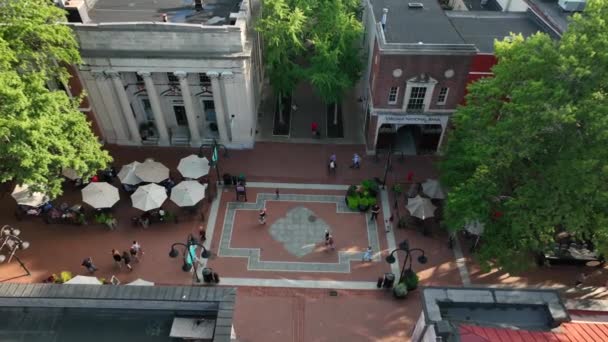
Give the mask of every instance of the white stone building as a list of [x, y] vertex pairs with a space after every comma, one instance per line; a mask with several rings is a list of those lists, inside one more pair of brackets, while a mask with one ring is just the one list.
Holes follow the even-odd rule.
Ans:
[[253, 148], [263, 75], [258, 37], [252, 26], [255, 0], [175, 0], [152, 1], [144, 0], [62, 0], [80, 45], [83, 64], [78, 67], [78, 76], [87, 94], [103, 139], [107, 142], [121, 145], [198, 146], [214, 139], [231, 148]]

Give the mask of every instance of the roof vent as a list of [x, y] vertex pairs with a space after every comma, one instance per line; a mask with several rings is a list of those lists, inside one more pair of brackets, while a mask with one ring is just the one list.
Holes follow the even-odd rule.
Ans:
[[424, 7], [423, 3], [419, 3], [417, 2], [415, 3], [408, 3], [408, 7], [414, 9], [420, 9], [424, 8]]

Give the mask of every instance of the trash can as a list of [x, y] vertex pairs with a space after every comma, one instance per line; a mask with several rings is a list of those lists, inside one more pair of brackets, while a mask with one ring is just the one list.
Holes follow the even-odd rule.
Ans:
[[213, 282], [213, 273], [211, 268], [204, 268], [202, 272], [203, 278], [203, 282], [205, 283], [209, 283]]
[[385, 273], [384, 278], [383, 287], [388, 289], [393, 287], [395, 279], [395, 275], [392, 273]]
[[226, 173], [223, 175], [223, 179], [224, 185], [232, 185], [232, 181], [233, 177], [228, 173]]

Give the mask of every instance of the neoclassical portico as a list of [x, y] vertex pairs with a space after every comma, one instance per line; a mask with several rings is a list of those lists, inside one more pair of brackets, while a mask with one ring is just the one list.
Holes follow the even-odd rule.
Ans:
[[[156, 133], [152, 140], [147, 133], [143, 142], [160, 146], [168, 146], [175, 143], [176, 131], [190, 139], [185, 141], [190, 146], [197, 147], [206, 141], [217, 137], [222, 144], [229, 145], [233, 140], [232, 124], [237, 116], [245, 120], [240, 125], [253, 125], [255, 113], [242, 113], [235, 104], [229, 105], [227, 92], [232, 92], [232, 101], [247, 101], [240, 98], [241, 89], [234, 86], [234, 75], [232, 71], [214, 71], [188, 72], [180, 70], [171, 71], [123, 70], [108, 69], [110, 70], [91, 71], [89, 81], [96, 90], [91, 95], [94, 105], [98, 106], [98, 115], [104, 115], [105, 131], [113, 134], [107, 134], [109, 141], [119, 144], [142, 145], [142, 128], [153, 124]], [[211, 132], [204, 130], [208, 127], [207, 118], [209, 108], [214, 112], [212, 117], [217, 127], [215, 135], [210, 137]], [[207, 87], [200, 83], [201, 75], [207, 76]], [[177, 114], [171, 110], [175, 107], [181, 108], [179, 119], [176, 119]], [[159, 79], [165, 79], [172, 76], [165, 84], [159, 84]], [[143, 99], [147, 106], [143, 111], [140, 103]], [[137, 81], [133, 82], [136, 74], [138, 76]], [[199, 91], [199, 87], [204, 91]]]

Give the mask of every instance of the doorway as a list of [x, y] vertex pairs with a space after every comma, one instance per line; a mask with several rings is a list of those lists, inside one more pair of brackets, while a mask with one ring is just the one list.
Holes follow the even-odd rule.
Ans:
[[173, 108], [175, 116], [176, 121], [178, 126], [187, 126], [188, 124], [185, 108], [184, 106], [180, 105], [174, 105]]

